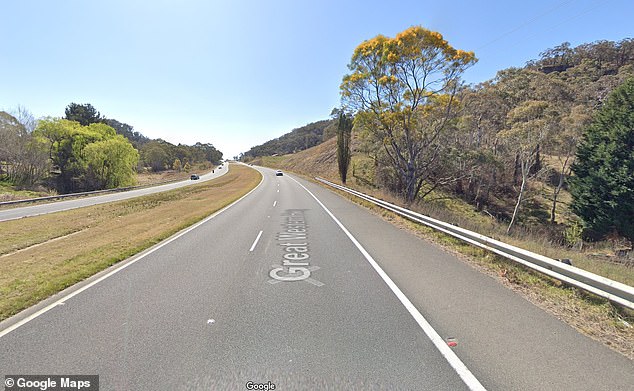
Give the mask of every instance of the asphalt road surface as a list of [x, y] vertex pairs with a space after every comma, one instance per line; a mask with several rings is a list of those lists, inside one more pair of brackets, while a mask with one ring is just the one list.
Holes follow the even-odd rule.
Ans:
[[224, 164], [222, 169], [215, 168], [213, 171], [200, 176], [200, 180], [191, 180], [189, 179], [177, 182], [127, 191], [107, 194], [103, 195], [88, 196], [81, 198], [77, 198], [29, 206], [0, 210], [0, 222], [21, 218], [51, 213], [93, 205], [123, 200], [156, 193], [175, 189], [197, 183], [217, 178], [225, 174], [228, 170], [229, 164]]
[[[492, 390], [631, 390], [634, 383], [633, 362], [584, 336], [446, 252], [391, 225], [328, 190], [288, 175], [276, 177], [272, 170], [260, 169], [265, 177], [259, 187], [231, 207], [150, 250], [108, 270], [0, 324], [0, 374], [69, 374], [100, 375], [100, 390], [248, 389], [249, 384], [274, 384], [276, 390], [357, 389], [453, 390], [486, 388]], [[448, 349], [449, 338], [458, 345]]]

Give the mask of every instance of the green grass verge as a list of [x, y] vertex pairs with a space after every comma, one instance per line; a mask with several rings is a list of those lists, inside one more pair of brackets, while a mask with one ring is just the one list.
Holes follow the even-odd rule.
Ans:
[[256, 171], [243, 165], [234, 165], [227, 174], [214, 180], [170, 191], [122, 201], [11, 221], [2, 223], [2, 234], [0, 238], [0, 320], [5, 319], [74, 284], [153, 245], [230, 204], [255, 187], [261, 181], [261, 175]]

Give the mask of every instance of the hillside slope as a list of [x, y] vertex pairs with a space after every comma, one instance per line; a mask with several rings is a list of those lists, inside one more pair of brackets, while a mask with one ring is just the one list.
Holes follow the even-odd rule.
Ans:
[[[376, 213], [383, 215], [394, 224], [419, 236], [436, 243], [453, 253], [461, 253], [460, 258], [479, 270], [489, 275], [543, 309], [553, 314], [582, 333], [599, 341], [634, 360], [634, 328], [627, 326], [634, 321], [634, 314], [616, 309], [604, 301], [587, 295], [532, 272], [503, 258], [488, 254], [428, 229], [375, 209]], [[429, 216], [490, 236], [499, 238], [508, 243], [554, 258], [569, 258], [575, 266], [629, 285], [634, 285], [634, 273], [631, 267], [613, 262], [614, 256], [598, 258], [586, 250], [579, 251], [554, 245], [538, 235], [526, 233], [520, 237], [505, 235], [505, 225], [478, 211], [460, 198], [445, 192], [436, 192], [428, 199], [408, 207]], [[290, 155], [261, 157], [251, 160], [253, 164], [294, 172], [311, 178], [318, 176], [340, 183], [337, 166], [336, 149], [336, 137], [309, 149]], [[372, 159], [355, 149], [360, 142], [353, 140], [353, 159], [348, 178], [348, 186], [391, 202], [405, 206], [399, 197], [381, 190], [374, 185], [374, 165]]]
[[320, 176], [329, 179], [338, 180], [338, 173], [336, 151], [336, 138], [330, 138], [324, 142], [313, 147], [296, 153], [280, 156], [265, 156], [254, 159], [252, 163], [256, 165], [260, 165], [290, 171], [310, 177]]
[[323, 140], [331, 137], [334, 133], [334, 120], [330, 119], [314, 122], [293, 130], [275, 139], [268, 141], [263, 144], [253, 147], [249, 151], [245, 152], [243, 157], [248, 159], [262, 156], [281, 155], [298, 152], [310, 148], [323, 142]]

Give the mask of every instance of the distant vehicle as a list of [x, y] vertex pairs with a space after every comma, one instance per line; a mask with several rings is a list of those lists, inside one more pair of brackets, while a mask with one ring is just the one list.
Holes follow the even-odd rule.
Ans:
[[195, 174], [192, 174], [190, 178], [192, 180], [196, 180], [200, 179], [199, 175]]
[[275, 174], [277, 176], [283, 176], [283, 172], [281, 170], [277, 170]]

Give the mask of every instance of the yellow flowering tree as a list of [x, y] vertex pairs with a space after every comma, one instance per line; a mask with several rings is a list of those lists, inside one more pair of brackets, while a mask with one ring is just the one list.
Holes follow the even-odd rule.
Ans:
[[420, 26], [413, 26], [391, 38], [379, 35], [362, 43], [354, 50], [351, 61], [348, 66], [350, 73], [344, 77], [340, 88], [344, 107], [358, 113], [357, 120], [364, 129], [364, 133], [382, 149], [381, 158], [396, 174], [399, 188], [408, 202], [414, 201], [424, 183], [436, 180], [437, 168], [442, 160], [443, 132], [450, 124], [457, 103], [455, 98], [461, 75], [465, 69], [477, 61], [473, 52], [467, 52], [453, 48], [439, 33], [428, 30]]

